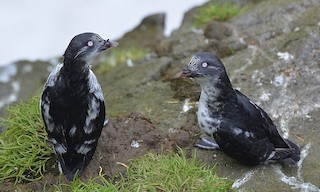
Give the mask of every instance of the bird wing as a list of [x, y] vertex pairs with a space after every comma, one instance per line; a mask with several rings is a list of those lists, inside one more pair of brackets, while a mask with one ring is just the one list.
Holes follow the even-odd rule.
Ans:
[[[223, 129], [218, 129], [217, 134], [215, 134], [215, 138], [218, 143], [220, 148], [224, 149], [228, 154], [236, 158], [253, 163], [267, 160], [276, 161], [284, 159], [292, 154], [294, 150], [285, 139], [282, 138], [278, 132], [276, 127], [265, 111], [240, 92], [235, 89], [236, 99], [228, 103], [225, 107], [225, 117], [219, 126]], [[240, 150], [242, 154], [238, 153]], [[222, 140], [224, 141], [219, 143]]]
[[[235, 90], [238, 101], [238, 104], [243, 106], [244, 112], [245, 110], [248, 114], [249, 112], [250, 117], [253, 121], [258, 122], [256, 125], [259, 125], [252, 128], [258, 131], [264, 130], [266, 136], [270, 142], [274, 144], [275, 148], [283, 149], [287, 148], [291, 148], [291, 147], [287, 142], [287, 141], [282, 138], [273, 122], [264, 110], [239, 91]], [[283, 150], [279, 150], [279, 153], [283, 153], [285, 151]]]
[[[61, 154], [66, 152], [67, 150], [67, 143], [65, 139], [65, 133], [63, 130], [62, 124], [60, 123], [55, 123], [53, 118], [51, 114], [50, 113], [51, 100], [50, 99], [51, 95], [49, 93], [56, 83], [59, 76], [60, 71], [63, 65], [64, 64], [58, 64], [51, 72], [44, 86], [43, 92], [41, 96], [40, 105], [41, 113], [45, 126], [46, 130], [48, 134], [48, 139], [53, 146], [53, 149], [54, 147], [56, 153]], [[53, 135], [58, 135], [58, 137], [53, 137]]]
[[85, 134], [91, 135], [95, 135], [96, 130], [99, 138], [101, 131], [101, 129], [102, 129], [105, 117], [105, 110], [104, 99], [101, 87], [96, 78], [93, 72], [90, 70], [88, 82], [89, 91], [88, 96], [88, 107], [83, 129]]
[[243, 106], [243, 110], [247, 113], [249, 114], [250, 118], [256, 121], [257, 122], [259, 122], [258, 125], [260, 124], [260, 127], [256, 127], [255, 129], [262, 129], [269, 135], [274, 135], [278, 134], [278, 132], [275, 125], [274, 125], [272, 121], [264, 110], [262, 109], [247, 97], [239, 91], [237, 90], [235, 90], [236, 95], [238, 100], [238, 105], [239, 105]]

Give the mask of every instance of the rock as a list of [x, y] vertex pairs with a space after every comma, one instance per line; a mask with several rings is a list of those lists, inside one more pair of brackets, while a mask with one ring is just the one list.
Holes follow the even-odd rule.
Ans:
[[211, 3], [209, 2], [208, 2], [203, 5], [195, 7], [191, 9], [185, 13], [181, 24], [179, 28], [179, 29], [176, 30], [172, 32], [172, 37], [170, 38], [176, 38], [174, 37], [180, 36], [187, 32], [189, 32], [195, 29], [194, 24], [193, 26], [194, 19], [200, 8], [204, 6], [206, 6]]
[[[32, 62], [28, 61], [20, 61], [6, 66], [0, 67], [0, 116], [4, 117], [6, 107], [10, 104], [14, 102], [18, 102], [25, 99], [29, 98], [34, 95], [39, 94], [42, 89], [42, 85], [43, 85], [49, 73], [49, 68], [53, 66], [47, 62], [41, 61]], [[0, 132], [2, 132], [1, 127], [0, 128]]]
[[176, 59], [183, 59], [192, 55], [208, 47], [209, 43], [208, 39], [205, 38], [202, 33], [198, 33], [194, 31], [185, 32], [184, 36], [179, 36], [174, 38], [172, 44], [172, 56]]
[[212, 21], [212, 22], [206, 25], [204, 32], [204, 36], [209, 39], [214, 39], [218, 40], [221, 39], [226, 38], [232, 35], [232, 30], [223, 22], [216, 21]]
[[161, 41], [160, 42], [156, 47], [155, 50], [156, 54], [160, 57], [165, 56], [171, 56], [172, 48], [172, 44], [170, 40], [166, 39], [165, 39]]
[[201, 89], [200, 89], [199, 85], [196, 85], [192, 80], [188, 79], [183, 79], [179, 77], [180, 78], [174, 78], [170, 79], [170, 83], [171, 87], [175, 92], [174, 96], [173, 97], [180, 100], [186, 100], [184, 99], [189, 98], [193, 101], [198, 101], [200, 96]]
[[120, 39], [118, 41], [121, 48], [130, 47], [144, 48], [153, 49], [159, 44], [159, 42], [165, 38], [164, 33], [165, 14], [161, 13], [162, 14], [157, 14], [149, 16], [143, 19], [139, 25], [135, 28], [129, 32], [127, 33]]

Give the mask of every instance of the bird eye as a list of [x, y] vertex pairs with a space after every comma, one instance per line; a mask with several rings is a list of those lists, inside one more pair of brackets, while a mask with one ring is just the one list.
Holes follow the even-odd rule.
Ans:
[[205, 62], [201, 64], [203, 68], [206, 68], [208, 65], [209, 64]]
[[89, 47], [93, 46], [94, 43], [92, 41], [88, 41], [87, 44]]

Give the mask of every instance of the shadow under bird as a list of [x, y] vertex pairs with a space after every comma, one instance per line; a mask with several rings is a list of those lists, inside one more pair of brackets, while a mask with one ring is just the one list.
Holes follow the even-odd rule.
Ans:
[[118, 43], [103, 39], [95, 33], [83, 33], [73, 37], [64, 54], [64, 60], [62, 64], [58, 64], [51, 72], [45, 84], [41, 98], [40, 104], [41, 112], [48, 136], [48, 142], [52, 145], [58, 160], [59, 170], [65, 175], [68, 180], [73, 180], [76, 175], [80, 176], [86, 167], [90, 162], [94, 153], [103, 127], [109, 122], [105, 115], [105, 107], [103, 95], [100, 85], [90, 67], [90, 61], [101, 52], [111, 47], [116, 47]]
[[209, 52], [204, 52], [194, 55], [190, 62], [181, 72], [181, 76], [186, 77], [190, 77], [196, 80], [201, 85], [201, 92], [198, 109], [198, 123], [201, 130], [212, 138], [209, 140], [202, 138], [194, 145], [201, 148], [208, 149], [220, 148], [223, 152], [245, 164], [252, 165], [257, 165], [262, 163], [279, 162], [288, 165], [293, 165], [300, 160], [300, 150], [298, 146], [289, 140], [282, 138], [276, 127], [265, 111], [239, 91], [233, 88], [223, 64], [217, 56]]

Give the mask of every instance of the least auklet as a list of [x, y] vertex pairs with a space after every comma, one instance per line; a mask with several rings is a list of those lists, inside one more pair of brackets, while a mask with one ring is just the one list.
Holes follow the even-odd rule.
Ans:
[[91, 160], [96, 148], [103, 127], [107, 124], [108, 120], [105, 116], [105, 107], [103, 94], [100, 85], [90, 67], [90, 61], [102, 51], [107, 50], [108, 48], [117, 46], [117, 42], [111, 42], [103, 39], [98, 35], [94, 33], [83, 33], [73, 37], [64, 54], [64, 62], [56, 66], [51, 72], [45, 84], [41, 98], [40, 104], [41, 112], [48, 136], [48, 140], [52, 145], [58, 160], [59, 170], [65, 175], [68, 180], [73, 180], [76, 175], [80, 176]]
[[201, 95], [199, 100], [198, 115], [198, 123], [202, 131], [213, 138], [216, 143], [203, 139], [195, 145], [202, 148], [219, 148], [228, 155], [236, 159], [245, 164], [252, 165], [257, 165], [262, 163], [279, 162], [289, 165], [293, 165], [300, 160], [300, 150], [298, 146], [292, 142], [281, 137], [276, 127], [265, 111], [253, 102], [238, 90], [233, 89], [223, 64], [217, 56], [208, 52], [203, 52], [195, 55], [187, 66], [181, 71], [181, 76], [194, 78], [200, 84], [201, 88]]

